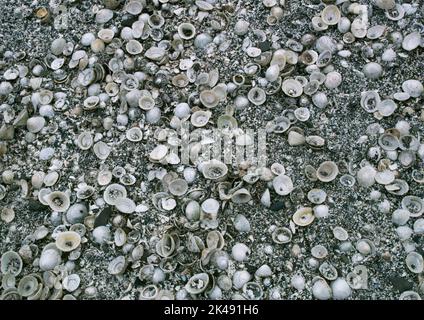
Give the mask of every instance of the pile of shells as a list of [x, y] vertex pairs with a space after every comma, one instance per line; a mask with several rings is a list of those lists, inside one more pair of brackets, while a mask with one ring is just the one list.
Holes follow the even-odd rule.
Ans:
[[[97, 4], [78, 2], [71, 7], [50, 1], [49, 6], [36, 8], [30, 21], [61, 30], [59, 11], [89, 9], [90, 27], [76, 33], [69, 29], [40, 49], [46, 52], [18, 52], [14, 44], [0, 44], [0, 186], [1, 282], [0, 299], [74, 299], [115, 298], [148, 300], [171, 299], [332, 299], [369, 298], [392, 278], [407, 284], [377, 298], [420, 299], [424, 294], [423, 260], [424, 206], [423, 75], [396, 74], [411, 62], [422, 66], [424, 30], [418, 1], [375, 0], [368, 4], [352, 1], [302, 1], [291, 4], [282, 0], [240, 1], [104, 0]], [[259, 165], [260, 154], [237, 163], [220, 148], [222, 135], [241, 149], [256, 144], [279, 147], [266, 152], [270, 163]], [[369, 270], [379, 262], [396, 274], [372, 278], [379, 269]], [[104, 294], [106, 280], [119, 290], [115, 282], [123, 281], [127, 290]], [[356, 145], [335, 144], [343, 134], [356, 136]], [[366, 132], [359, 132], [362, 123], [332, 123], [340, 116], [367, 124]], [[223, 157], [212, 157], [203, 150], [217, 146]], [[281, 26], [299, 25], [295, 32], [281, 32]], [[100, 268], [105, 276], [99, 280], [91, 268]], [[304, 20], [291, 20], [293, 12], [302, 13]], [[388, 89], [382, 85], [384, 77], [395, 83]], [[259, 141], [259, 132], [266, 132], [268, 141]], [[360, 90], [350, 88], [361, 81]]]

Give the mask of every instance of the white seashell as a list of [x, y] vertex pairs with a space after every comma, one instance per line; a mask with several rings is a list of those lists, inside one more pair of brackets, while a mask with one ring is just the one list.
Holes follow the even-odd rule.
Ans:
[[124, 256], [119, 256], [110, 261], [110, 262], [108, 266], [108, 273], [112, 275], [120, 275], [124, 273], [126, 269], [128, 263], [126, 257]]
[[95, 228], [92, 233], [93, 239], [96, 243], [101, 244], [111, 240], [111, 233], [109, 228], [105, 226], [99, 226]]
[[78, 137], [77, 139], [77, 143], [78, 147], [82, 150], [86, 150], [90, 149], [93, 144], [93, 136], [88, 132], [82, 132]]
[[52, 270], [61, 263], [61, 259], [60, 252], [56, 249], [48, 249], [42, 251], [39, 262], [39, 266], [42, 271], [45, 271]]
[[234, 28], [234, 33], [239, 36], [245, 35], [249, 30], [249, 26], [250, 26], [249, 22], [248, 22], [244, 20], [238, 20], [235, 25]]
[[395, 178], [395, 176], [393, 172], [389, 170], [383, 170], [385, 171], [377, 172], [375, 175], [375, 181], [379, 184], [385, 185], [389, 184], [393, 182]]
[[218, 212], [220, 207], [220, 203], [216, 200], [212, 198], [209, 198], [202, 202], [201, 207], [201, 208], [204, 213], [212, 215], [216, 215]]
[[273, 186], [276, 193], [280, 195], [287, 195], [291, 193], [294, 188], [291, 178], [283, 174], [281, 174], [273, 179]]
[[168, 151], [168, 147], [164, 145], [158, 145], [151, 151], [149, 155], [149, 159], [156, 162], [161, 160], [167, 155]]
[[226, 176], [228, 172], [228, 168], [227, 165], [220, 161], [215, 159], [212, 159], [212, 160], [202, 163], [200, 169], [203, 175], [206, 179], [214, 180], [218, 180], [222, 179]]
[[23, 265], [23, 262], [21, 257], [17, 252], [13, 251], [8, 251], [2, 254], [0, 262], [1, 262], [0, 266], [2, 275], [9, 274], [14, 275], [12, 276], [17, 276], [21, 273]]
[[404, 50], [411, 51], [415, 49], [419, 46], [420, 46], [422, 40], [421, 38], [421, 34], [418, 32], [413, 32], [404, 37], [402, 44], [402, 47]]
[[81, 237], [77, 232], [71, 231], [66, 231], [58, 234], [55, 242], [56, 246], [60, 251], [65, 252], [69, 252], [76, 249], [80, 244], [81, 242]]
[[312, 101], [316, 107], [321, 108], [321, 109], [326, 107], [328, 104], [328, 99], [326, 94], [322, 92], [318, 92], [312, 96]]
[[325, 182], [329, 182], [335, 179], [337, 176], [339, 172], [338, 168], [336, 163], [332, 161], [323, 161], [325, 162], [321, 163], [317, 170], [317, 177], [320, 181]]
[[380, 114], [385, 117], [392, 115], [395, 111], [396, 111], [397, 107], [396, 103], [391, 99], [386, 99], [377, 104], [377, 109]]
[[210, 111], [206, 111], [198, 110], [191, 115], [191, 117], [190, 121], [194, 127], [201, 127], [205, 126], [208, 122], [212, 114]]
[[64, 289], [70, 292], [77, 290], [80, 284], [80, 277], [76, 274], [72, 274], [67, 276], [62, 280], [62, 285]]
[[187, 191], [188, 189], [188, 185], [185, 179], [176, 179], [172, 181], [171, 182], [168, 187], [170, 193], [176, 196], [180, 196], [184, 195]]
[[363, 187], [368, 187], [372, 186], [375, 182], [375, 177], [377, 173], [377, 171], [371, 166], [365, 166], [359, 170], [357, 174], [357, 180], [359, 185]]
[[248, 100], [252, 103], [257, 106], [264, 104], [266, 100], [266, 94], [264, 90], [258, 87], [253, 87], [248, 93]]
[[238, 270], [233, 274], [233, 278], [232, 280], [234, 288], [238, 290], [242, 288], [245, 284], [251, 280], [251, 276], [249, 272], [245, 270]]
[[328, 300], [331, 298], [332, 294], [331, 288], [323, 278], [319, 278], [314, 281], [313, 280], [312, 291], [313, 297], [319, 300]]
[[103, 160], [107, 159], [111, 151], [111, 148], [105, 143], [101, 141], [97, 141], [93, 146], [93, 151], [97, 158], [101, 159], [99, 160]]
[[322, 205], [318, 205], [313, 208], [314, 214], [317, 218], [325, 218], [329, 216], [329, 207], [326, 205], [320, 204]]
[[46, 176], [45, 174], [43, 181], [45, 186], [49, 187], [55, 185], [59, 178], [59, 174], [55, 171], [51, 171], [53, 172], [49, 172]]
[[296, 274], [292, 276], [291, 281], [290, 283], [292, 287], [299, 291], [303, 291], [305, 289], [306, 283], [305, 278], [300, 274]]
[[410, 252], [407, 256], [405, 261], [407, 266], [410, 271], [416, 274], [419, 274], [423, 272], [424, 270], [424, 260], [421, 254], [420, 254], [416, 252]]
[[128, 198], [124, 197], [122, 198], [117, 198], [115, 202], [115, 206], [117, 210], [123, 213], [132, 213], [135, 211], [136, 207], [136, 205], [133, 200], [132, 200]]
[[381, 9], [386, 10], [390, 10], [394, 8], [396, 4], [394, 0], [375, 0], [374, 3], [375, 5]]
[[294, 79], [288, 79], [282, 82], [282, 89], [284, 93], [288, 96], [293, 97], [299, 97], [303, 92], [303, 88], [300, 82]]
[[411, 196], [406, 196], [402, 199], [401, 203], [402, 209], [408, 210], [410, 214], [411, 217], [417, 217], [421, 216], [424, 212], [424, 200], [418, 196], [414, 196], [410, 195]]
[[409, 96], [416, 98], [421, 96], [423, 94], [424, 90], [423, 84], [419, 81], [414, 79], [410, 79], [403, 82], [402, 87], [403, 91], [404, 91], [409, 94]]
[[84, 204], [80, 203], [76, 203], [69, 207], [66, 214], [66, 219], [70, 224], [82, 223], [84, 219], [88, 214], [88, 212], [87, 208]]
[[291, 242], [292, 237], [292, 233], [289, 228], [282, 227], [278, 228], [278, 227], [273, 231], [272, 236], [272, 238], [275, 243], [279, 244], [283, 244]]
[[279, 76], [280, 72], [280, 69], [278, 65], [271, 65], [266, 71], [265, 76], [268, 81], [273, 82], [277, 80]]
[[341, 15], [340, 11], [337, 6], [333, 5], [328, 5], [323, 9], [321, 13], [321, 17], [324, 23], [328, 25], [336, 25], [340, 21]]
[[343, 228], [339, 226], [337, 226], [333, 228], [333, 234], [336, 239], [340, 241], [345, 241], [347, 240], [349, 236], [347, 231]]
[[312, 189], [308, 192], [307, 196], [308, 200], [313, 203], [316, 204], [322, 204], [326, 199], [327, 195], [325, 191], [321, 189]]
[[299, 226], [306, 226], [310, 224], [314, 221], [315, 217], [313, 213], [312, 208], [308, 207], [301, 207], [294, 213], [292, 219], [295, 224]]
[[155, 61], [159, 61], [163, 59], [166, 53], [165, 49], [161, 47], [156, 47], [152, 46], [144, 53], [145, 57], [151, 60]]
[[39, 116], [35, 117], [32, 117], [28, 119], [26, 124], [27, 126], [27, 130], [32, 133], [37, 133], [41, 131], [44, 127], [46, 122], [44, 118]]
[[100, 24], [106, 23], [113, 18], [113, 11], [109, 9], [100, 9], [96, 14], [95, 21]]
[[244, 215], [240, 214], [238, 214], [234, 219], [234, 227], [237, 231], [242, 232], [250, 232], [251, 228], [250, 224], [248, 220]]
[[103, 198], [107, 204], [113, 205], [117, 205], [116, 204], [119, 199], [127, 198], [127, 192], [124, 186], [115, 183], [110, 185], [105, 189], [103, 194]]
[[139, 41], [132, 39], [127, 42], [126, 47], [125, 47], [127, 52], [131, 55], [136, 55], [140, 54], [143, 50], [143, 46], [142, 45]]
[[337, 278], [336, 280], [331, 283], [331, 287], [334, 301], [335, 300], [343, 300], [347, 299], [351, 296], [352, 292], [352, 291], [349, 285], [345, 279], [341, 278]]
[[377, 25], [368, 29], [367, 34], [367, 38], [372, 39], [377, 39], [381, 37], [384, 33], [386, 30], [386, 26], [384, 25]]
[[363, 72], [365, 76], [369, 79], [373, 80], [377, 79], [381, 76], [383, 72], [383, 68], [382, 67], [379, 63], [373, 62], [368, 62], [363, 68]]
[[178, 35], [182, 38], [180, 39], [188, 40], [194, 38], [196, 34], [196, 30], [194, 26], [190, 23], [183, 23], [178, 26]]
[[327, 74], [325, 82], [325, 86], [329, 89], [334, 89], [338, 87], [342, 82], [342, 77], [340, 73], [336, 71], [332, 71]]
[[394, 211], [392, 215], [392, 221], [395, 225], [399, 226], [404, 225], [409, 221], [410, 217], [410, 213], [408, 210], [402, 209], [398, 209]]
[[261, 198], [261, 204], [264, 205], [264, 206], [269, 208], [271, 205], [271, 200], [270, 193], [269, 189], [266, 189], [262, 195]]
[[58, 191], [56, 191], [49, 193], [45, 198], [45, 199], [47, 203], [53, 211], [62, 212], [63, 212], [67, 211], [70, 205], [70, 201], [69, 197], [66, 193]]
[[210, 280], [209, 279], [209, 275], [206, 273], [200, 273], [194, 275], [190, 278], [185, 286], [186, 291], [191, 294], [199, 294], [205, 291], [208, 286]]
[[245, 244], [241, 243], [236, 243], [232, 248], [232, 255], [235, 260], [239, 262], [242, 262], [246, 260], [250, 254], [251, 251], [250, 250]]

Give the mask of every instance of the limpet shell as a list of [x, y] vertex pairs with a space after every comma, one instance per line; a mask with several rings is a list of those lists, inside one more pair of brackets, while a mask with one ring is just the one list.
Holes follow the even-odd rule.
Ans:
[[38, 280], [35, 276], [31, 275], [25, 275], [19, 282], [18, 287], [17, 289], [19, 294], [23, 297], [28, 297], [32, 295], [37, 291], [38, 287]]
[[319, 259], [324, 259], [328, 254], [328, 250], [322, 245], [315, 245], [311, 250], [311, 255], [316, 258]]
[[402, 48], [407, 51], [411, 51], [417, 48], [421, 43], [421, 34], [418, 32], [413, 32], [404, 37], [402, 44]]
[[419, 97], [423, 94], [424, 90], [424, 88], [423, 84], [419, 81], [414, 79], [410, 79], [403, 82], [402, 87], [403, 91], [408, 94], [409, 94], [410, 97], [414, 97], [415, 98]]
[[194, 127], [201, 127], [205, 126], [208, 122], [212, 114], [210, 111], [197, 110], [199, 111], [195, 111], [191, 116], [190, 121]]
[[203, 292], [207, 289], [210, 279], [209, 280], [209, 275], [206, 273], [200, 273], [194, 275], [190, 278], [185, 286], [185, 288], [189, 294], [199, 294]]
[[286, 175], [282, 174], [279, 175], [273, 179], [273, 186], [276, 193], [280, 195], [287, 195], [291, 193], [293, 191], [294, 187], [291, 178]]
[[332, 231], [335, 238], [340, 241], [345, 241], [347, 240], [349, 236], [347, 231], [343, 228], [339, 226], [335, 226]]
[[385, 189], [390, 193], [396, 195], [404, 195], [409, 191], [409, 187], [408, 183], [404, 180], [400, 179], [395, 179], [391, 184], [385, 185]]
[[149, 159], [153, 161], [159, 161], [163, 159], [167, 155], [168, 151], [168, 147], [164, 145], [158, 145], [151, 151], [149, 155]]
[[22, 259], [18, 253], [14, 251], [7, 251], [2, 255], [0, 260], [1, 264], [0, 267], [1, 272], [3, 275], [8, 274], [10, 274], [14, 276], [18, 276], [21, 272], [22, 271], [23, 263]]
[[219, 180], [223, 178], [227, 175], [228, 171], [228, 168], [226, 164], [218, 160], [214, 159], [211, 160], [203, 163], [202, 162], [201, 169], [203, 175], [206, 179], [215, 180]]
[[143, 133], [141, 129], [138, 127], [132, 127], [126, 131], [126, 139], [132, 142], [137, 142], [141, 141], [143, 137]]
[[122, 199], [127, 197], [127, 192], [124, 186], [115, 183], [110, 185], [105, 189], [103, 194], [103, 198], [107, 204], [114, 205], [116, 205], [118, 199]]
[[124, 273], [126, 269], [128, 263], [126, 257], [124, 256], [119, 256], [115, 258], [109, 263], [109, 264], [107, 269], [109, 274], [114, 275], [120, 275]]
[[424, 212], [424, 200], [421, 198], [417, 196], [409, 195], [410, 196], [406, 196], [402, 199], [401, 204], [402, 208], [409, 211], [411, 217], [417, 217], [421, 216]]
[[170, 193], [176, 196], [181, 196], [185, 194], [188, 190], [188, 183], [183, 179], [176, 179], [172, 181], [171, 182], [168, 187]]
[[325, 261], [319, 266], [319, 270], [321, 274], [325, 279], [330, 280], [336, 280], [338, 276], [338, 273], [336, 268], [331, 264], [326, 261]]
[[45, 198], [45, 199], [47, 203], [53, 211], [62, 212], [63, 212], [67, 211], [70, 205], [70, 199], [68, 195], [66, 193], [58, 191], [56, 191], [49, 193]]
[[75, 249], [80, 245], [81, 241], [81, 237], [77, 232], [71, 231], [66, 231], [58, 234], [55, 244], [58, 249], [64, 252], [69, 252]]
[[424, 268], [424, 260], [421, 254], [420, 254], [416, 252], [410, 252], [407, 256], [405, 261], [407, 266], [410, 271], [416, 274], [419, 274], [423, 272]]
[[321, 15], [322, 21], [327, 25], [335, 25], [339, 22], [341, 17], [341, 13], [337, 6], [333, 5], [328, 5], [322, 10]]
[[94, 139], [90, 132], [85, 131], [80, 134], [77, 139], [77, 143], [78, 147], [82, 150], [86, 150], [90, 149], [93, 144]]
[[253, 87], [248, 93], [248, 98], [250, 102], [257, 106], [264, 104], [266, 100], [266, 94], [264, 90], [258, 87]]
[[213, 90], [204, 90], [200, 93], [199, 97], [200, 101], [205, 107], [209, 108], [213, 108], [217, 106], [219, 102], [219, 100], [217, 96]]
[[115, 206], [117, 210], [123, 213], [133, 213], [136, 209], [136, 205], [133, 200], [125, 197], [115, 199]]
[[301, 226], [306, 226], [310, 224], [314, 221], [315, 217], [312, 208], [308, 207], [300, 207], [294, 214], [292, 218], [293, 221], [296, 225]]
[[182, 38], [180, 39], [188, 40], [194, 38], [196, 34], [196, 30], [192, 23], [183, 23], [178, 26], [178, 35]]
[[337, 176], [339, 172], [338, 167], [336, 163], [332, 161], [325, 161], [320, 164], [320, 165], [317, 170], [316, 174], [318, 179], [323, 182], [329, 182], [335, 179]]
[[292, 237], [292, 233], [290, 229], [285, 227], [278, 227], [273, 231], [272, 236], [272, 238], [275, 243], [280, 244], [288, 243], [291, 241]]
[[96, 156], [101, 160], [103, 160], [107, 159], [111, 151], [111, 147], [109, 147], [106, 143], [102, 141], [97, 141], [93, 146], [93, 151]]
[[301, 83], [298, 81], [294, 79], [286, 79], [288, 80], [284, 80], [282, 84], [282, 89], [285, 94], [290, 97], [294, 97], [293, 98], [301, 96], [303, 92], [303, 88]]
[[13, 209], [14, 208], [9, 208], [5, 207], [1, 209], [0, 216], [1, 220], [6, 223], [9, 223], [13, 221], [15, 217], [15, 213]]
[[313, 203], [316, 204], [322, 204], [326, 199], [327, 195], [325, 191], [321, 189], [312, 189], [308, 192], [307, 196], [308, 200]]

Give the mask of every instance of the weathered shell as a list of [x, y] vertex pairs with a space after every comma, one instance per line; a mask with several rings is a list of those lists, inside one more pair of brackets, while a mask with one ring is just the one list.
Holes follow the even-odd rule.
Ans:
[[406, 196], [402, 199], [401, 204], [402, 208], [409, 211], [411, 217], [417, 217], [421, 216], [424, 212], [424, 201], [421, 197], [413, 196], [409, 195], [411, 196]]
[[279, 227], [281, 228], [277, 228], [273, 231], [272, 236], [273, 241], [278, 244], [282, 244], [290, 242], [292, 238], [292, 233], [290, 229], [285, 227]]
[[341, 13], [337, 6], [333, 5], [329, 5], [325, 7], [321, 13], [321, 17], [323, 22], [328, 25], [337, 25], [341, 17]]
[[319, 266], [319, 270], [321, 274], [325, 279], [329, 280], [333, 280], [337, 279], [338, 275], [337, 269], [331, 264], [325, 261]]
[[119, 256], [115, 258], [109, 263], [107, 270], [108, 268], [108, 273], [112, 275], [119, 275], [124, 273], [126, 269], [128, 263], [126, 257], [124, 256]]
[[328, 254], [328, 250], [322, 245], [315, 245], [315, 246], [311, 248], [311, 255], [316, 258], [318, 259], [322, 259], [326, 258]]
[[421, 43], [421, 34], [418, 32], [413, 32], [404, 37], [402, 44], [402, 47], [404, 50], [411, 51], [417, 48]]
[[14, 251], [8, 251], [2, 254], [0, 262], [1, 262], [0, 268], [1, 272], [3, 275], [8, 274], [10, 274], [14, 276], [18, 276], [21, 272], [23, 266], [23, 262], [22, 259], [18, 253]]
[[22, 278], [19, 282], [18, 287], [17, 289], [19, 294], [23, 297], [28, 297], [32, 295], [37, 291], [39, 283], [37, 278], [35, 276], [31, 275], [27, 275]]
[[248, 92], [248, 96], [247, 96], [250, 102], [258, 106], [264, 104], [266, 100], [266, 94], [264, 90], [258, 87], [254, 87]]
[[141, 129], [138, 127], [132, 127], [126, 131], [126, 139], [132, 142], [137, 142], [141, 141], [143, 137], [143, 133]]
[[80, 278], [78, 274], [71, 274], [67, 276], [62, 280], [62, 284], [63, 288], [69, 292], [72, 292], [78, 289], [80, 284]]
[[319, 204], [323, 203], [326, 199], [327, 195], [325, 191], [321, 189], [312, 189], [308, 192], [307, 196], [308, 200], [313, 203], [315, 204]]
[[411, 79], [403, 82], [402, 87], [403, 91], [404, 91], [409, 94], [409, 96], [416, 98], [421, 96], [422, 95], [424, 91], [424, 87], [422, 83], [419, 80]]
[[328, 284], [323, 278], [319, 277], [315, 277], [313, 281], [312, 289], [312, 293], [315, 298], [319, 300], [327, 300], [331, 298], [332, 294], [331, 288]]
[[312, 208], [308, 207], [300, 207], [294, 214], [292, 218], [293, 222], [297, 225], [300, 226], [306, 226], [310, 224], [314, 221], [315, 217]]
[[9, 223], [13, 221], [15, 217], [15, 213], [13, 208], [9, 208], [5, 207], [0, 211], [0, 216], [1, 220], [5, 222], [5, 223]]
[[284, 93], [288, 96], [293, 97], [299, 97], [303, 92], [303, 88], [300, 82], [294, 79], [286, 79], [288, 80], [284, 80], [282, 84], [282, 89]]
[[122, 199], [127, 197], [127, 192], [124, 186], [115, 183], [110, 185], [105, 189], [103, 194], [103, 198], [105, 202], [111, 205], [116, 205], [118, 199]]
[[49, 193], [45, 198], [47, 203], [53, 211], [62, 212], [63, 212], [67, 211], [70, 205], [70, 199], [68, 195], [66, 193], [58, 191], [56, 191]]
[[133, 200], [125, 197], [121, 197], [123, 198], [119, 198], [115, 199], [115, 206], [117, 210], [123, 213], [133, 213], [136, 209], [136, 205]]
[[206, 179], [215, 180], [219, 180], [223, 178], [227, 175], [228, 171], [228, 169], [227, 165], [220, 161], [215, 159], [211, 160], [201, 164], [201, 170], [203, 175]]
[[206, 273], [200, 273], [194, 275], [190, 278], [185, 286], [185, 288], [189, 294], [199, 294], [205, 291], [208, 287], [210, 280], [209, 275]]
[[273, 179], [273, 186], [276, 193], [280, 195], [287, 195], [291, 193], [293, 191], [294, 187], [291, 178], [286, 175], [282, 174], [279, 175]]
[[81, 242], [81, 237], [77, 232], [71, 231], [66, 231], [58, 234], [55, 244], [58, 249], [64, 252], [69, 252], [76, 249], [80, 244]]
[[97, 141], [93, 146], [93, 151], [96, 156], [101, 160], [103, 160], [107, 159], [111, 151], [111, 147], [110, 147], [105, 143], [101, 141]]
[[168, 151], [169, 150], [167, 146], [163, 145], [158, 145], [151, 151], [149, 155], [149, 159], [152, 161], [159, 161], [163, 159], [167, 155]]
[[196, 30], [192, 23], [183, 23], [178, 26], [178, 35], [182, 38], [180, 39], [188, 40], [194, 38], [196, 34]]
[[205, 126], [208, 122], [212, 114], [210, 111], [208, 111], [198, 110], [193, 113], [190, 120], [193, 126], [196, 127], [201, 127]]
[[231, 201], [238, 204], [241, 204], [249, 202], [251, 199], [252, 198], [250, 193], [247, 189], [243, 188], [241, 188], [233, 193], [231, 197]]
[[320, 181], [325, 182], [329, 182], [335, 179], [337, 176], [339, 172], [338, 167], [336, 163], [332, 161], [323, 161], [325, 162], [321, 163], [317, 170], [317, 177]]
[[392, 115], [395, 111], [397, 108], [397, 106], [395, 102], [391, 99], [387, 99], [380, 101], [377, 105], [377, 109], [378, 111], [381, 115], [386, 117]]
[[395, 179], [391, 184], [385, 185], [385, 189], [390, 193], [396, 195], [402, 195], [406, 194], [409, 190], [409, 186], [407, 182], [405, 180], [399, 179]]
[[176, 179], [172, 181], [171, 182], [168, 187], [170, 193], [176, 196], [180, 196], [184, 195], [187, 191], [188, 190], [188, 186], [187, 182], [183, 179]]
[[410, 252], [407, 256], [405, 261], [408, 268], [411, 272], [418, 274], [422, 273], [424, 269], [424, 260], [421, 254], [420, 254], [416, 252]]
[[200, 92], [199, 98], [201, 103], [206, 107], [209, 108], [213, 108], [217, 106], [219, 102], [219, 99], [216, 93], [212, 90], [202, 90], [204, 91]]
[[83, 132], [78, 136], [77, 141], [77, 143], [78, 147], [82, 150], [86, 150], [90, 149], [93, 144], [93, 136], [88, 132]]
[[377, 171], [371, 166], [365, 166], [359, 170], [357, 174], [357, 180], [359, 185], [363, 187], [368, 187], [372, 186], [375, 182], [375, 177], [377, 173]]

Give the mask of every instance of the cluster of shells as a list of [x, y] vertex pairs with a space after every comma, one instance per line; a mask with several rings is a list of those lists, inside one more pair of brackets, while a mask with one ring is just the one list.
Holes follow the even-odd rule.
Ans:
[[[346, 162], [335, 157], [289, 169], [282, 163], [275, 162], [266, 167], [257, 167], [248, 161], [237, 165], [196, 157], [203, 145], [217, 143], [195, 129], [221, 129], [242, 147], [254, 141], [242, 124], [246, 120], [238, 114], [251, 108], [261, 110], [276, 99], [284, 102], [284, 107], [264, 125], [267, 132], [287, 141], [290, 147], [303, 149], [307, 160], [309, 152], [326, 151], [330, 138], [307, 127], [317, 111], [332, 107], [333, 95], [339, 95], [345, 73], [336, 66], [349, 67], [353, 46], [360, 42], [365, 63], [357, 71], [368, 81], [377, 81], [400, 59], [410, 56], [422, 59], [424, 44], [424, 25], [418, 22], [408, 33], [404, 27], [418, 13], [420, 1], [384, 0], [364, 1], [302, 1], [302, 5], [316, 13], [309, 19], [308, 32], [283, 41], [273, 32], [286, 24], [285, 15], [291, 4], [283, 0], [258, 0], [253, 4], [266, 12], [266, 31], [255, 28], [242, 1], [103, 0], [101, 5], [91, 5], [93, 28], [78, 39], [66, 34], [53, 40], [44, 56], [35, 58], [28, 52], [4, 51], [0, 63], [0, 173], [0, 203], [2, 230], [13, 233], [25, 208], [18, 203], [36, 203], [46, 215], [43, 224], [35, 226], [15, 250], [5, 250], [1, 256], [1, 299], [70, 299], [99, 297], [96, 282], [84, 282], [79, 273], [84, 266], [80, 261], [93, 250], [102, 250], [109, 259], [100, 262], [105, 272], [129, 282], [120, 298], [155, 299], [289, 299], [288, 291], [319, 299], [348, 299], [369, 288], [370, 273], [367, 266], [381, 257], [390, 260], [390, 252], [381, 251], [375, 241], [335, 224], [330, 228], [338, 246], [335, 251], [317, 237], [309, 253], [302, 248], [311, 225], [324, 223], [332, 213], [331, 186], [367, 192], [381, 214], [392, 216], [393, 228], [404, 251], [404, 264], [416, 280], [412, 288], [401, 292], [399, 299], [419, 299], [424, 293], [423, 241], [415, 240], [424, 234], [424, 193], [424, 144], [416, 128], [407, 120], [407, 116], [421, 117], [411, 106], [423, 100], [423, 79], [407, 79], [399, 84], [399, 91], [384, 96], [376, 89], [356, 93], [355, 107], [375, 121], [357, 141], [367, 147], [360, 162]], [[288, 248], [291, 257], [283, 269], [272, 268], [268, 262], [252, 261], [255, 225], [248, 219], [252, 206], [260, 206], [263, 219], [275, 211], [291, 216], [287, 224], [277, 221], [260, 237], [269, 237], [262, 251], [272, 258], [280, 248]], [[207, 63], [208, 59], [230, 50], [234, 39], [241, 42], [237, 71], [231, 74]], [[50, 1], [50, 5], [36, 8], [32, 19], [43, 25], [52, 24], [58, 9], [56, 1]], [[172, 133], [189, 125], [189, 164], [185, 164], [173, 150], [183, 142]], [[332, 262], [337, 251], [351, 260], [351, 269], [341, 270]], [[310, 184], [308, 189], [298, 187], [292, 171], [299, 171]], [[27, 155], [17, 155], [13, 149], [25, 144]], [[388, 127], [381, 120], [397, 116], [394, 126]], [[285, 286], [278, 283], [285, 271], [291, 280]], [[371, 16], [379, 14], [383, 24], [371, 24]]]

